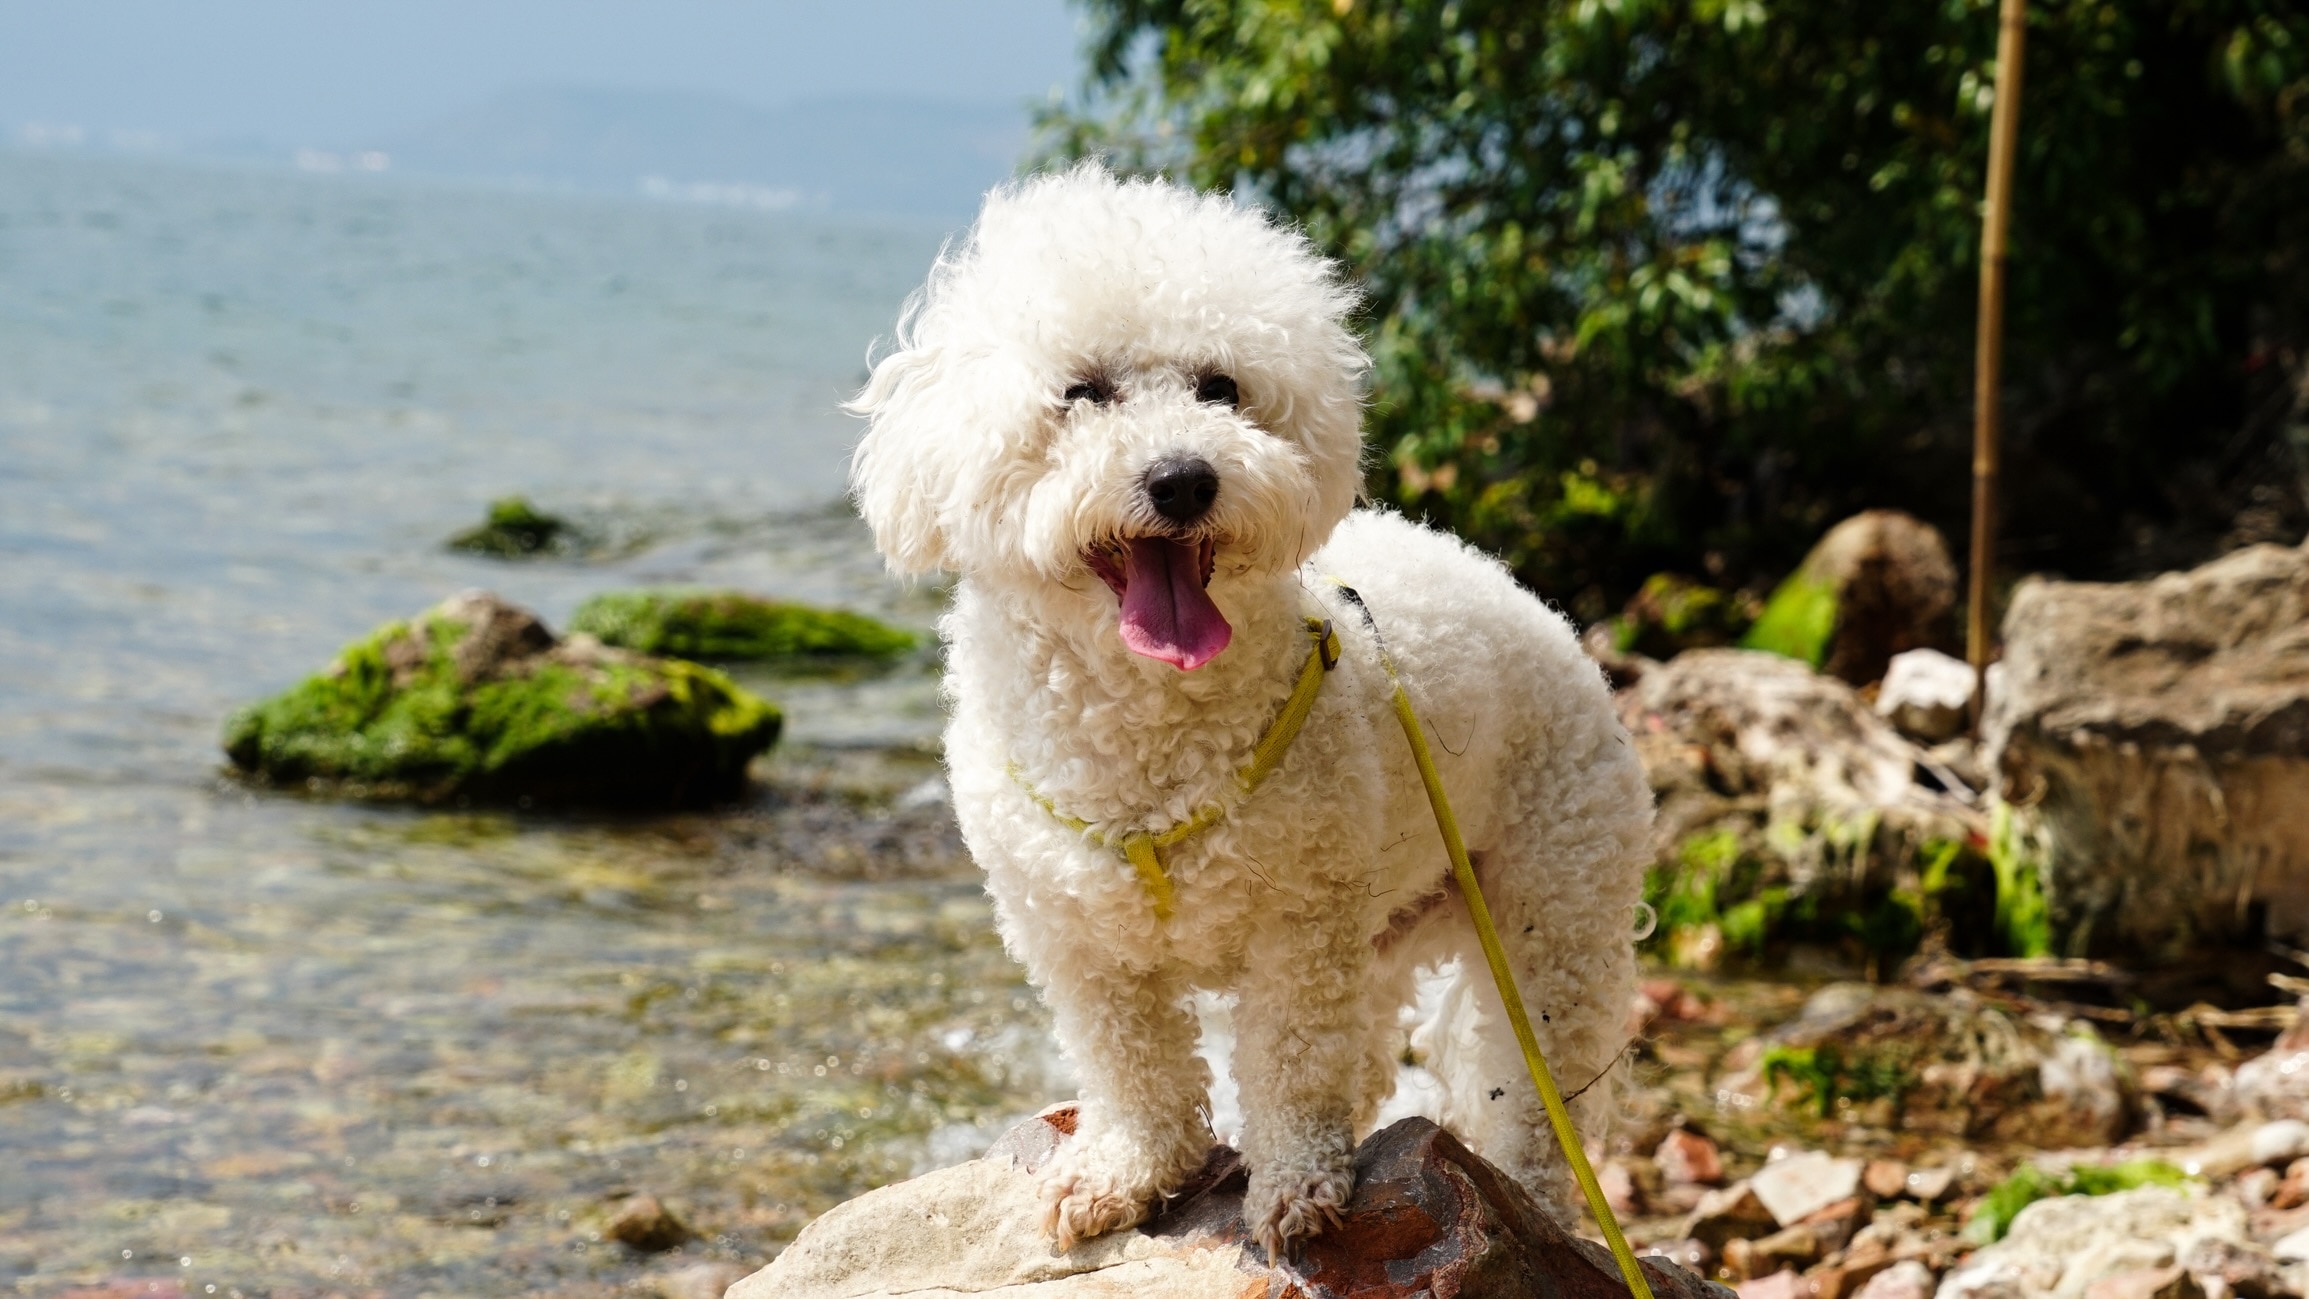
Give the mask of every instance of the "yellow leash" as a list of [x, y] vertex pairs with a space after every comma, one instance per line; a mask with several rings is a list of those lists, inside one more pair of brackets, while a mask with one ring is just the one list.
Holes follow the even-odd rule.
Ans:
[[1532, 1029], [1518, 989], [1411, 700], [1358, 592], [1332, 579], [1361, 612], [1378, 645], [1380, 661], [1393, 688], [1392, 706], [1407, 738], [1454, 871], [1508, 1017], [1514, 1029], [1528, 1069], [1560, 1145], [1634, 1299], [1653, 1299], [1652, 1292], [1604, 1195]]

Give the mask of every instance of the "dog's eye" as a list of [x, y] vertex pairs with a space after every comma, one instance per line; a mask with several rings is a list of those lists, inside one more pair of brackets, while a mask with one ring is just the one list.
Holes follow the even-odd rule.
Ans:
[[1200, 379], [1196, 389], [1197, 402], [1221, 404], [1239, 408], [1240, 402], [1239, 388], [1235, 380], [1225, 374], [1213, 374]]
[[1094, 377], [1076, 383], [1064, 391], [1063, 400], [1069, 405], [1084, 400], [1090, 400], [1102, 406], [1113, 400], [1115, 392], [1111, 383], [1103, 379]]

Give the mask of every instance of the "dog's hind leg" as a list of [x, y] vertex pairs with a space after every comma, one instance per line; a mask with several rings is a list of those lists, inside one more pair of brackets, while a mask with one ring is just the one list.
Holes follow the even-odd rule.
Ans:
[[[1592, 1144], [1603, 1136], [1613, 1107], [1615, 1065], [1627, 1040], [1627, 1018], [1636, 982], [1631, 923], [1636, 884], [1617, 880], [1618, 862], [1598, 871], [1565, 868], [1593, 865], [1599, 848], [1608, 860], [1625, 855], [1616, 842], [1588, 847], [1534, 840], [1522, 849], [1483, 853], [1477, 872], [1542, 1052], [1564, 1094], [1582, 1140]], [[1578, 1202], [1566, 1161], [1535, 1090], [1466, 909], [1456, 904], [1446, 924], [1457, 973], [1437, 1021], [1424, 1026], [1413, 1041], [1447, 1093], [1443, 1124], [1522, 1183], [1565, 1223], [1576, 1221]]]
[[1197, 1027], [1184, 987], [1164, 975], [1100, 964], [1037, 972], [1058, 1033], [1083, 1079], [1077, 1132], [1043, 1173], [1041, 1188], [1046, 1228], [1060, 1248], [1141, 1222], [1153, 1201], [1173, 1190], [1204, 1161], [1211, 1139], [1205, 1113], [1211, 1073], [1196, 1051]]

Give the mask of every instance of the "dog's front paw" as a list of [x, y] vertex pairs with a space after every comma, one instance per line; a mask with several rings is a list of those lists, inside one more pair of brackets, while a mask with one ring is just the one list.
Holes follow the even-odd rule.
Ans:
[[1281, 1261], [1294, 1243], [1339, 1225], [1355, 1183], [1351, 1164], [1343, 1158], [1334, 1165], [1310, 1171], [1253, 1172], [1244, 1200], [1243, 1217], [1253, 1239], [1266, 1250], [1270, 1264]]
[[1062, 1253], [1080, 1242], [1137, 1225], [1144, 1220], [1152, 1202], [1173, 1188], [1185, 1170], [1136, 1149], [1127, 1141], [1112, 1139], [1070, 1145], [1044, 1172], [1040, 1188], [1045, 1230]]

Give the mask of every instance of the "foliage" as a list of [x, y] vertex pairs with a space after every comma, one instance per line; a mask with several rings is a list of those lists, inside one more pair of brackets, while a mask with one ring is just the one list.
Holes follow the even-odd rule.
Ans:
[[470, 681], [459, 670], [455, 653], [466, 626], [436, 617], [416, 623], [393, 622], [345, 648], [330, 669], [236, 715], [225, 728], [224, 747], [235, 767], [271, 783], [312, 785], [383, 798], [572, 801], [630, 804], [692, 803], [727, 796], [741, 784], [748, 761], [776, 740], [782, 723], [778, 710], [712, 670], [687, 662], [619, 655], [590, 660], [538, 654], [513, 673]]
[[918, 643], [915, 635], [854, 612], [821, 609], [726, 591], [643, 590], [603, 593], [588, 599], [574, 614], [569, 629], [593, 635], [605, 643], [654, 654], [703, 659], [885, 658], [908, 652]]
[[1848, 1055], [1832, 1042], [1809, 1047], [1774, 1046], [1766, 1050], [1760, 1063], [1768, 1088], [1774, 1096], [1784, 1081], [1813, 1099], [1821, 1117], [1829, 1117], [1839, 1100], [1866, 1101], [1888, 1097], [1897, 1101], [1914, 1080], [1907, 1069], [1892, 1056], [1865, 1051]]
[[566, 519], [537, 510], [524, 496], [501, 497], [491, 503], [484, 523], [456, 534], [448, 543], [450, 548], [497, 558], [525, 558], [567, 550], [578, 541], [577, 531]]
[[[1046, 149], [1236, 188], [1290, 216], [1367, 285], [1379, 492], [1499, 551], [1536, 588], [1598, 618], [1654, 570], [1700, 572], [1729, 586], [1784, 571], [1826, 524], [1867, 505], [1900, 505], [1960, 536], [1965, 511], [1977, 249], [1996, 31], [1994, 0], [1882, 5], [1773, 0], [1088, 0], [1093, 73], [1082, 97], [1045, 115]], [[2030, 11], [2006, 349], [2010, 548], [2033, 564], [2094, 576], [2208, 546], [2249, 498], [2281, 535], [2308, 521], [2283, 428], [2309, 325], [2309, 9], [2268, 0], [2040, 0]]]
[[1993, 813], [1988, 854], [1996, 882], [1995, 923], [1997, 931], [2013, 954], [2027, 958], [2047, 955], [2052, 949], [2050, 916], [2044, 886], [2045, 865], [2041, 847], [2017, 830], [2009, 803], [1998, 802]]
[[1838, 611], [1837, 591], [1832, 583], [1813, 577], [1800, 569], [1781, 583], [1766, 603], [1762, 613], [1740, 641], [1742, 647], [1775, 653], [1821, 667], [1834, 633]]
[[1688, 649], [1728, 645], [1737, 640], [1757, 616], [1751, 597], [1727, 591], [1674, 574], [1662, 573], [1649, 576], [1621, 613], [1609, 620], [1614, 648], [1664, 660]]
[[2143, 1158], [2107, 1166], [2078, 1165], [2053, 1174], [2033, 1165], [2025, 1165], [1981, 1198], [1963, 1235], [1975, 1244], [1984, 1246], [2002, 1239], [2021, 1210], [2037, 1200], [2070, 1195], [2098, 1196], [2150, 1186], [2182, 1186], [2189, 1178], [2180, 1168], [2162, 1160]]

